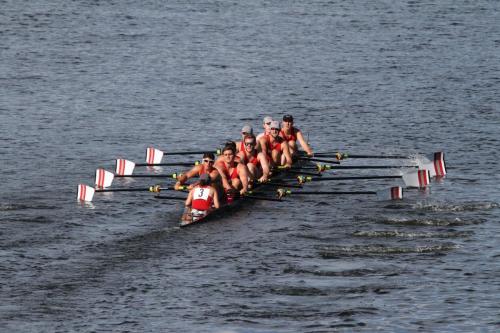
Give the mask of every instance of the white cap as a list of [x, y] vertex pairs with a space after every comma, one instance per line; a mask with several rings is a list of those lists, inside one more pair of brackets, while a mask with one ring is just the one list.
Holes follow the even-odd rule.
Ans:
[[280, 123], [277, 121], [272, 121], [269, 127], [269, 128], [273, 129], [271, 128], [274, 128], [280, 129]]
[[268, 116], [266, 116], [265, 118], [264, 116], [263, 123], [266, 124], [273, 121], [272, 117]]
[[247, 125], [246, 125], [242, 128], [241, 132], [244, 133], [253, 134], [253, 130], [251, 126]]

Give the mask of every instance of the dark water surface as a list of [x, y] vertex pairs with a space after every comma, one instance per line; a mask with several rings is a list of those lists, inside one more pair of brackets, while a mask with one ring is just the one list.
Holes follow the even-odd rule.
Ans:
[[[500, 123], [500, 3], [496, 1], [189, 1], [34, 1], [0, 1], [0, 306], [0, 330], [7, 332], [374, 332], [497, 332], [500, 328], [500, 188], [499, 143]], [[407, 191], [404, 201], [391, 203], [364, 196], [294, 196], [282, 203], [258, 201], [216, 222], [181, 230], [176, 227], [182, 204], [176, 201], [156, 201], [147, 193], [117, 193], [97, 196], [92, 204], [82, 205], [75, 200], [77, 183], [92, 183], [96, 167], [113, 168], [113, 160], [120, 156], [142, 163], [145, 148], [151, 145], [167, 151], [213, 148], [237, 136], [242, 125], [249, 122], [257, 130], [264, 115], [280, 116], [291, 112], [317, 152], [338, 149], [354, 153], [414, 154], [445, 150], [450, 174], [427, 192]], [[308, 190], [379, 190], [398, 181], [321, 182], [308, 185]], [[116, 180], [117, 186], [150, 185], [158, 180]], [[338, 175], [389, 174], [382, 171], [339, 171]], [[190, 159], [170, 156], [168, 162]], [[345, 164], [376, 162], [347, 160]], [[165, 167], [164, 172], [182, 171]]]

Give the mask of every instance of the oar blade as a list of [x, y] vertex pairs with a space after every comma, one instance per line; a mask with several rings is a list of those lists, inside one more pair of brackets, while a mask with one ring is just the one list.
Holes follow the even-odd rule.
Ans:
[[132, 175], [135, 167], [135, 163], [131, 161], [124, 159], [116, 159], [115, 174], [121, 176], [127, 176]]
[[113, 173], [103, 169], [98, 169], [96, 170], [95, 179], [95, 184], [97, 188], [105, 188], [110, 187], [112, 183], [114, 178], [114, 174]]
[[431, 177], [443, 177], [447, 174], [445, 162], [444, 152], [435, 152], [430, 158], [426, 157], [418, 162], [420, 168], [429, 170]]
[[382, 201], [393, 200], [402, 200], [403, 198], [403, 188], [399, 186], [395, 186], [397, 187], [392, 187], [388, 189], [384, 189], [376, 192], [376, 193], [378, 200], [384, 200]]
[[430, 182], [430, 174], [429, 170], [424, 169], [420, 169], [422, 170], [413, 171], [402, 175], [402, 178], [406, 186], [410, 187], [425, 188]]
[[95, 189], [94, 188], [84, 184], [80, 184], [78, 185], [77, 196], [77, 200], [81, 201], [85, 201], [88, 202], [92, 201], [95, 191]]
[[164, 152], [158, 149], [152, 147], [148, 147], [146, 151], [146, 163], [151, 164], [157, 164], [161, 163], [164, 153]]

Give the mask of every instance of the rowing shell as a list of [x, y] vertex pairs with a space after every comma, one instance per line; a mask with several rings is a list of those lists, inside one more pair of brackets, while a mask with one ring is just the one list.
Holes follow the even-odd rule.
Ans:
[[[219, 209], [215, 209], [210, 211], [206, 215], [197, 217], [190, 213], [190, 211], [183, 213], [183, 214], [180, 220], [180, 227], [185, 227], [205, 222], [232, 212], [240, 208], [242, 204], [246, 202], [253, 201], [252, 197], [242, 196], [244, 197], [235, 198], [232, 202], [223, 204]], [[271, 178], [272, 181], [280, 180], [287, 176], [288, 172], [285, 170], [280, 170], [276, 175]], [[252, 193], [258, 193], [269, 187], [269, 185], [263, 184], [256, 184], [252, 190]], [[296, 170], [305, 164], [310, 163], [310, 162], [299, 160], [293, 164], [295, 170]]]

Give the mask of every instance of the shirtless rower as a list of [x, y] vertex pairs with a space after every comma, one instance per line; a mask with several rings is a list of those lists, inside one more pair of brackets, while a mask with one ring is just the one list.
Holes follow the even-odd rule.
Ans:
[[247, 134], [242, 142], [244, 145], [244, 149], [239, 152], [238, 155], [240, 157], [240, 161], [246, 165], [249, 172], [249, 176], [252, 181], [258, 180], [260, 182], [264, 182], [268, 180], [270, 171], [269, 164], [266, 156], [263, 152], [258, 152], [256, 148], [257, 142], [255, 136], [252, 134]]
[[293, 126], [293, 115], [284, 115], [283, 117], [282, 128], [279, 134], [281, 137], [287, 141], [289, 147], [290, 153], [293, 157], [297, 152], [298, 149], [297, 144], [297, 140], [308, 156], [313, 156], [313, 151], [312, 149], [304, 138], [302, 132], [297, 128]]
[[216, 161], [215, 167], [218, 170], [222, 180], [222, 184], [226, 192], [231, 191], [237, 190], [241, 195], [245, 194], [248, 190], [248, 169], [243, 163], [239, 163], [235, 160], [236, 156], [236, 150], [234, 146], [230, 145], [226, 145], [222, 150], [222, 154], [223, 160]]
[[276, 165], [278, 166], [283, 165], [287, 167], [292, 167], [292, 158], [287, 142], [283, 138], [279, 136], [280, 126], [278, 121], [272, 121], [270, 125], [271, 130], [269, 135], [264, 135], [259, 141], [262, 148], [267, 154], [270, 159], [272, 165]]
[[185, 202], [185, 206], [186, 208], [182, 218], [184, 225], [193, 222], [193, 219], [198, 219], [207, 215], [211, 211], [220, 207], [219, 197], [216, 189], [211, 186], [211, 178], [208, 173], [205, 173], [200, 176], [199, 182], [191, 189]]
[[[193, 177], [200, 176], [204, 174], [209, 174], [211, 179], [213, 186], [217, 188], [221, 188], [221, 180], [219, 172], [214, 166], [215, 161], [215, 157], [213, 153], [205, 153], [202, 160], [202, 164], [196, 165], [189, 171], [179, 176], [176, 183], [174, 187], [177, 190], [181, 189], [182, 185], [186, 183], [187, 180]], [[189, 189], [193, 189], [193, 185], [189, 185]]]

